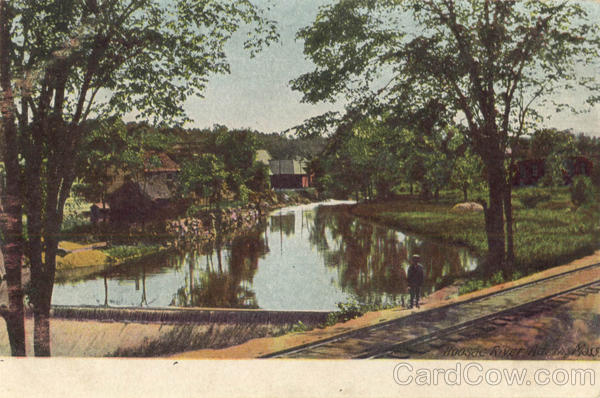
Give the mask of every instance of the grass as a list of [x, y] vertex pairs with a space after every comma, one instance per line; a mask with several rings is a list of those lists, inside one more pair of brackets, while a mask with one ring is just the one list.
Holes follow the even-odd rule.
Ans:
[[[531, 206], [531, 193], [526, 188], [515, 190], [513, 197], [515, 265], [517, 271], [526, 274], [562, 264], [592, 253], [599, 248], [599, 229], [600, 211], [596, 205], [577, 207], [570, 202], [568, 190], [564, 188], [544, 189], [543, 195], [546, 199], [537, 203], [531, 209], [525, 206], [520, 200], [527, 197]], [[398, 200], [381, 203], [362, 203], [353, 208], [353, 214], [366, 217], [399, 229], [451, 243], [467, 246], [480, 256], [487, 252], [487, 243], [483, 213], [455, 213], [450, 211], [454, 202], [446, 197], [438, 202], [425, 202], [407, 196]]]
[[58, 247], [66, 251], [71, 251], [84, 248], [87, 246], [75, 242], [65, 241], [60, 241]]
[[68, 269], [86, 267], [103, 266], [109, 264], [110, 259], [106, 254], [99, 250], [88, 250], [74, 253], [70, 253], [63, 257], [57, 256], [56, 261], [57, 269]]
[[142, 243], [135, 245], [118, 245], [112, 246], [104, 251], [105, 253], [112, 258], [120, 262], [142, 257], [149, 255], [158, 253], [164, 249], [163, 245], [155, 244], [147, 244]]
[[[140, 258], [149, 255], [156, 254], [164, 250], [163, 245], [151, 244], [139, 244], [134, 246], [124, 245], [113, 246], [103, 250], [85, 250], [67, 254], [63, 257], [57, 255], [56, 259], [57, 269], [61, 270], [88, 267], [93, 267], [120, 264]], [[59, 248], [67, 251], [85, 248], [87, 246], [76, 243], [65, 241], [60, 241]]]
[[478, 253], [483, 253], [487, 248], [484, 226], [483, 213], [455, 213], [451, 212], [452, 205], [445, 203], [422, 202], [414, 199], [405, 199], [388, 202], [372, 203], [365, 203], [357, 205], [352, 211], [355, 215], [366, 217], [407, 232], [411, 232], [436, 238], [451, 243], [468, 246]]

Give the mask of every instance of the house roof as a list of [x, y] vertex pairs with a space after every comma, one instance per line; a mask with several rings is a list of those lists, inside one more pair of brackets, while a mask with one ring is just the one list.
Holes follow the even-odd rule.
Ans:
[[147, 181], [139, 181], [127, 180], [114, 188], [109, 194], [109, 201], [116, 196], [123, 198], [125, 198], [120, 200], [132, 201], [134, 202], [140, 198], [136, 195], [142, 195], [146, 198], [152, 201], [162, 199], [171, 199], [174, 195], [167, 182], [159, 178], [152, 178]]
[[305, 170], [307, 165], [305, 161], [301, 160], [271, 160], [269, 163], [271, 171], [275, 175], [289, 174], [298, 175], [303, 175], [308, 173]]
[[[174, 161], [164, 152], [159, 152], [149, 151], [144, 154], [144, 172], [176, 172], [180, 170], [179, 165]], [[158, 160], [158, 164], [153, 164], [154, 160]]]

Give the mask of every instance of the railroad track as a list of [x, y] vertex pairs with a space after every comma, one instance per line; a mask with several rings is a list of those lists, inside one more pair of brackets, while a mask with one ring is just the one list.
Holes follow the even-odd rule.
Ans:
[[577, 300], [590, 294], [600, 294], [600, 282], [596, 281], [581, 287], [546, 298], [517, 307], [486, 316], [464, 324], [431, 333], [411, 341], [402, 342], [392, 347], [382, 350], [376, 350], [356, 358], [408, 358], [412, 355], [427, 353], [431, 348], [438, 349], [449, 344], [480, 336], [485, 333], [489, 333], [500, 327], [515, 323], [521, 320], [556, 308], [572, 301]]
[[437, 349], [452, 343], [483, 335], [498, 328], [555, 308], [586, 296], [600, 293], [600, 263], [584, 267], [465, 301], [411, 314], [405, 317], [385, 322], [338, 335], [330, 338], [265, 355], [264, 358], [408, 358], [412, 355], [425, 353], [432, 348]]

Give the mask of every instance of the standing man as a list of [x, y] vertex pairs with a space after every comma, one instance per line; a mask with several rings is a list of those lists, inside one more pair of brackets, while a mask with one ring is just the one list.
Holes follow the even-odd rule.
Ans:
[[419, 297], [421, 293], [421, 289], [424, 282], [424, 270], [422, 266], [419, 262], [421, 256], [414, 254], [411, 258], [410, 266], [409, 266], [407, 274], [407, 279], [409, 287], [410, 297], [410, 303], [409, 308], [413, 308], [416, 302], [416, 307], [419, 308]]

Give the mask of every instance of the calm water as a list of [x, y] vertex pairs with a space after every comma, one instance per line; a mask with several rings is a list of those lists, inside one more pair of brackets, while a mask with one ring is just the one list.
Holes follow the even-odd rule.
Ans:
[[346, 213], [343, 206], [321, 205], [309, 205], [282, 209], [273, 213], [255, 230], [235, 239], [231, 244], [212, 248], [210, 253], [190, 253], [162, 255], [139, 264], [79, 277], [71, 275], [69, 280], [56, 280], [52, 304], [61, 305], [138, 306], [149, 307], [184, 306], [246, 308], [257, 308], [277, 310], [337, 310], [337, 303], [355, 301], [367, 303], [398, 302], [407, 291], [406, 280], [407, 259], [414, 253], [419, 253], [426, 272], [426, 292], [432, 292], [447, 276], [455, 276], [476, 268], [478, 260], [465, 249], [449, 246], [413, 237], [392, 229], [361, 220]]

